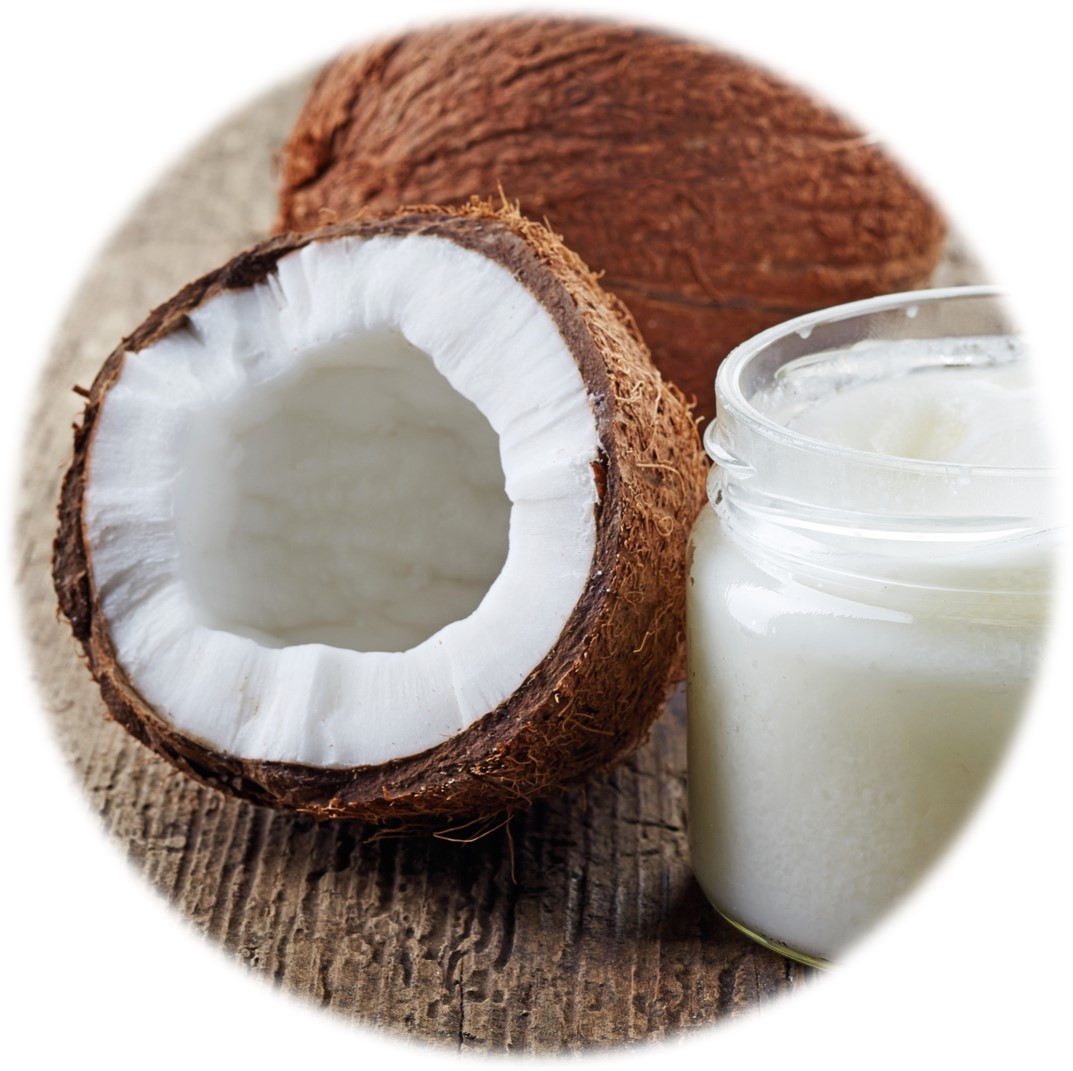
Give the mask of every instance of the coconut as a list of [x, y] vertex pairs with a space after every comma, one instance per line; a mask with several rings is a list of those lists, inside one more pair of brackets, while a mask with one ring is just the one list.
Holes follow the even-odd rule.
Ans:
[[705, 463], [688, 406], [655, 370], [629, 316], [552, 233], [510, 209], [475, 203], [460, 210], [421, 208], [262, 243], [184, 289], [155, 312], [109, 356], [90, 390], [62, 492], [53, 574], [60, 602], [111, 714], [135, 736], [194, 778], [245, 798], [318, 816], [409, 823], [484, 816], [519, 807], [623, 758], [642, 740], [681, 664], [687, 538], [703, 497]]
[[764, 328], [807, 311], [876, 294], [925, 286], [941, 253], [945, 227], [938, 209], [869, 136], [792, 85], [709, 46], [640, 28], [559, 17], [519, 17], [433, 26], [360, 48], [331, 62], [316, 81], [282, 152], [278, 230], [303, 230], [365, 210], [382, 211], [416, 201], [454, 203], [503, 190], [531, 217], [546, 219], [629, 307], [661, 370], [711, 417], [715, 368], [731, 348]]

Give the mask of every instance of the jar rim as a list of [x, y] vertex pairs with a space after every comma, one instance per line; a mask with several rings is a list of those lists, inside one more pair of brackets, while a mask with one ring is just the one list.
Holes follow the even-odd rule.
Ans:
[[739, 422], [755, 434], [786, 447], [845, 462], [865, 462], [871, 467], [932, 475], [948, 475], [952, 470], [981, 477], [1001, 477], [1007, 479], [1053, 479], [1057, 471], [1054, 466], [998, 466], [913, 458], [864, 450], [819, 439], [789, 428], [761, 412], [750, 402], [742, 385], [742, 375], [750, 364], [774, 344], [795, 334], [806, 340], [815, 328], [902, 309], [912, 317], [920, 306], [960, 300], [1007, 297], [1003, 288], [989, 284], [916, 290], [877, 296], [814, 311], [778, 324], [761, 332], [734, 348], [719, 367], [715, 380], [717, 416], [705, 430], [704, 444], [712, 460], [721, 460], [716, 443], [721, 416]]

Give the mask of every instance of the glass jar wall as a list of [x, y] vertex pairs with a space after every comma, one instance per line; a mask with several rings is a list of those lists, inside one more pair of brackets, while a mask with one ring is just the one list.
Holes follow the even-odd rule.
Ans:
[[1051, 503], [1054, 477], [1032, 408], [1023, 340], [1009, 327], [1001, 299], [987, 287], [882, 297], [804, 317], [766, 332], [737, 349], [721, 366], [716, 385], [717, 417], [705, 436], [714, 465], [709, 483], [711, 503], [695, 524], [688, 610], [689, 822], [693, 868], [707, 896], [726, 918], [757, 939], [806, 962], [831, 963], [907, 892], [963, 825], [1002, 757], [1028, 693], [1044, 639], [1052, 557], [1057, 538]]

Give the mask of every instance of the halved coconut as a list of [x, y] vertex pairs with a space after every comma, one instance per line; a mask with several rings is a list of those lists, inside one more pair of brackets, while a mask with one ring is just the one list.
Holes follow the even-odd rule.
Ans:
[[62, 494], [54, 573], [59, 598], [112, 714], [136, 736], [196, 778], [251, 799], [331, 817], [414, 820], [430, 816], [478, 816], [521, 805], [625, 756], [642, 739], [679, 667], [687, 534], [703, 498], [704, 460], [687, 406], [659, 379], [629, 317], [552, 234], [511, 211], [476, 203], [461, 210], [417, 209], [263, 243], [180, 292], [111, 354], [92, 387]]

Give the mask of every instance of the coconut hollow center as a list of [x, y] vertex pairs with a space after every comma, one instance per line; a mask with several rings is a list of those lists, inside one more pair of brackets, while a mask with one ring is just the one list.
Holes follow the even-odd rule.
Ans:
[[214, 294], [167, 335], [125, 357], [100, 406], [88, 458], [83, 523], [92, 581], [119, 667], [154, 716], [221, 753], [260, 760], [340, 767], [377, 764], [437, 746], [510, 698], [558, 642], [589, 581], [596, 541], [597, 419], [577, 361], [547, 309], [503, 266], [443, 238], [411, 235], [317, 241], [282, 257], [262, 282]]
[[394, 331], [380, 330], [321, 349], [294, 372], [247, 391], [200, 414], [190, 440], [190, 454], [178, 486], [180, 552], [190, 598], [202, 624], [274, 646], [316, 643], [362, 651], [405, 651], [475, 610], [502, 568], [507, 555], [510, 511], [496, 434], [476, 406], [453, 389], [428, 356]]

